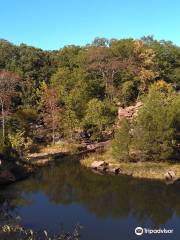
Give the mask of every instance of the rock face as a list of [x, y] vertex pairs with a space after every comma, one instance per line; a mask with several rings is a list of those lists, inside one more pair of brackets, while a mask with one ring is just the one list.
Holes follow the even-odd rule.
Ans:
[[140, 108], [142, 107], [143, 103], [141, 102], [137, 102], [136, 105], [127, 107], [125, 108], [119, 107], [118, 112], [118, 118], [120, 119], [124, 118], [131, 119], [135, 116], [137, 116], [137, 114]]

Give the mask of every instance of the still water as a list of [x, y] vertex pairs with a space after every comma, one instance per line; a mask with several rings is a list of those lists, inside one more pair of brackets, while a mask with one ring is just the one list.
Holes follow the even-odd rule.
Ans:
[[[146, 239], [159, 239], [176, 240], [180, 239], [180, 184], [169, 185], [156, 181], [137, 180], [129, 177], [109, 176], [98, 175], [71, 162], [65, 162], [43, 168], [29, 178], [0, 190], [0, 204], [8, 203], [10, 213], [21, 216], [22, 223], [25, 227], [37, 230], [46, 229], [52, 232], [58, 232], [62, 223], [65, 231], [71, 231], [74, 225], [78, 223], [82, 224], [83, 228], [81, 232], [82, 240], [123, 240]], [[163, 228], [175, 230], [172, 234], [145, 234], [138, 236], [134, 233], [134, 229], [138, 226], [143, 228], [156, 229]]]

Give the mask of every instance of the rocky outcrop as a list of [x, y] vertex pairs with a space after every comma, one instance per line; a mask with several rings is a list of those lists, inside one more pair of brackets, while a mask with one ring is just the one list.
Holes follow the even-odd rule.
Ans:
[[95, 161], [91, 164], [91, 168], [94, 169], [98, 169], [104, 167], [108, 165], [109, 164], [104, 161]]
[[176, 173], [174, 171], [171, 170], [167, 171], [164, 175], [165, 179], [167, 184], [173, 184], [175, 182], [180, 180], [176, 175]]
[[92, 166], [90, 166], [93, 171], [93, 172], [100, 173], [104, 173], [118, 175], [132, 175], [132, 173], [129, 173], [124, 171], [119, 167], [112, 164], [110, 164], [104, 161], [95, 161], [90, 165]]
[[123, 108], [121, 107], [119, 107], [118, 112], [118, 118], [120, 119], [124, 118], [131, 119], [136, 116], [137, 116], [137, 114], [140, 108], [142, 107], [143, 103], [141, 102], [137, 102], [136, 105]]

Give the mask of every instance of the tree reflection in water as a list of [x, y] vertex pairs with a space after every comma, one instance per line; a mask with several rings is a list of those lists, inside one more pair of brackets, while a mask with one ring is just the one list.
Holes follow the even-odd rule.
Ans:
[[128, 217], [130, 214], [142, 224], [147, 220], [152, 222], [156, 226], [166, 223], [175, 214], [180, 217], [180, 187], [179, 183], [172, 185], [166, 185], [163, 183], [158, 181], [140, 180], [122, 176], [123, 177], [106, 175], [106, 176], [97, 175], [88, 170], [81, 167], [76, 163], [69, 163], [69, 162], [50, 166], [42, 169], [33, 176], [19, 183], [12, 185], [1, 191], [0, 201], [1, 205], [8, 200], [11, 210], [17, 208], [17, 206], [31, 205], [31, 200], [24, 199], [24, 193], [29, 194], [33, 194], [40, 191], [44, 193], [51, 203], [67, 205], [69, 204], [76, 203], [84, 206], [92, 213], [101, 218], [111, 217], [114, 218]]

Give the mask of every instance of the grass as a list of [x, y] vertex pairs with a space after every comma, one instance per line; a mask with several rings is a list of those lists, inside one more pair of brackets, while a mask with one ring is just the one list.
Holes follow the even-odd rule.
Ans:
[[45, 156], [50, 154], [63, 153], [73, 153], [78, 151], [79, 145], [79, 144], [70, 143], [66, 142], [60, 142], [57, 144], [45, 146], [40, 146], [38, 150], [34, 152], [29, 154], [28, 157], [32, 157]]
[[[81, 164], [86, 167], [90, 167], [93, 161], [100, 161], [102, 160], [114, 166], [120, 167], [122, 170], [128, 174], [132, 174], [133, 177], [141, 178], [156, 179], [164, 180], [164, 175], [167, 171], [171, 170], [174, 171], [177, 177], [180, 178], [180, 163], [167, 161], [161, 162], [145, 162], [145, 161], [135, 163], [129, 162], [119, 162], [112, 157], [112, 150], [110, 144], [109, 144], [106, 150], [102, 153], [91, 153], [80, 160]], [[71, 153], [71, 154], [79, 151], [80, 145], [78, 144], [64, 142], [60, 142], [60, 143], [54, 145], [50, 145], [45, 147], [41, 147], [38, 152], [29, 155], [30, 158], [36, 157], [41, 157], [52, 154], [61, 153]]]
[[38, 151], [34, 151], [28, 154], [26, 158], [26, 161], [32, 165], [37, 166], [42, 166], [46, 165], [50, 162], [52, 162], [58, 157], [63, 157], [68, 155], [70, 156], [80, 152], [80, 150], [81, 152], [83, 147], [82, 145], [70, 142], [67, 142], [63, 141], [65, 142], [60, 142], [53, 145], [43, 146], [39, 146]]
[[82, 165], [86, 167], [90, 167], [93, 161], [100, 161], [102, 160], [113, 165], [114, 166], [120, 167], [123, 171], [129, 174], [132, 174], [133, 177], [141, 178], [154, 179], [164, 180], [164, 175], [167, 171], [171, 170], [174, 171], [177, 177], [180, 178], [180, 163], [176, 162], [165, 161], [163, 162], [146, 162], [144, 161], [135, 163], [129, 162], [119, 162], [113, 158], [111, 152], [111, 148], [108, 148], [104, 153], [100, 154], [97, 153], [89, 155], [80, 161]]

